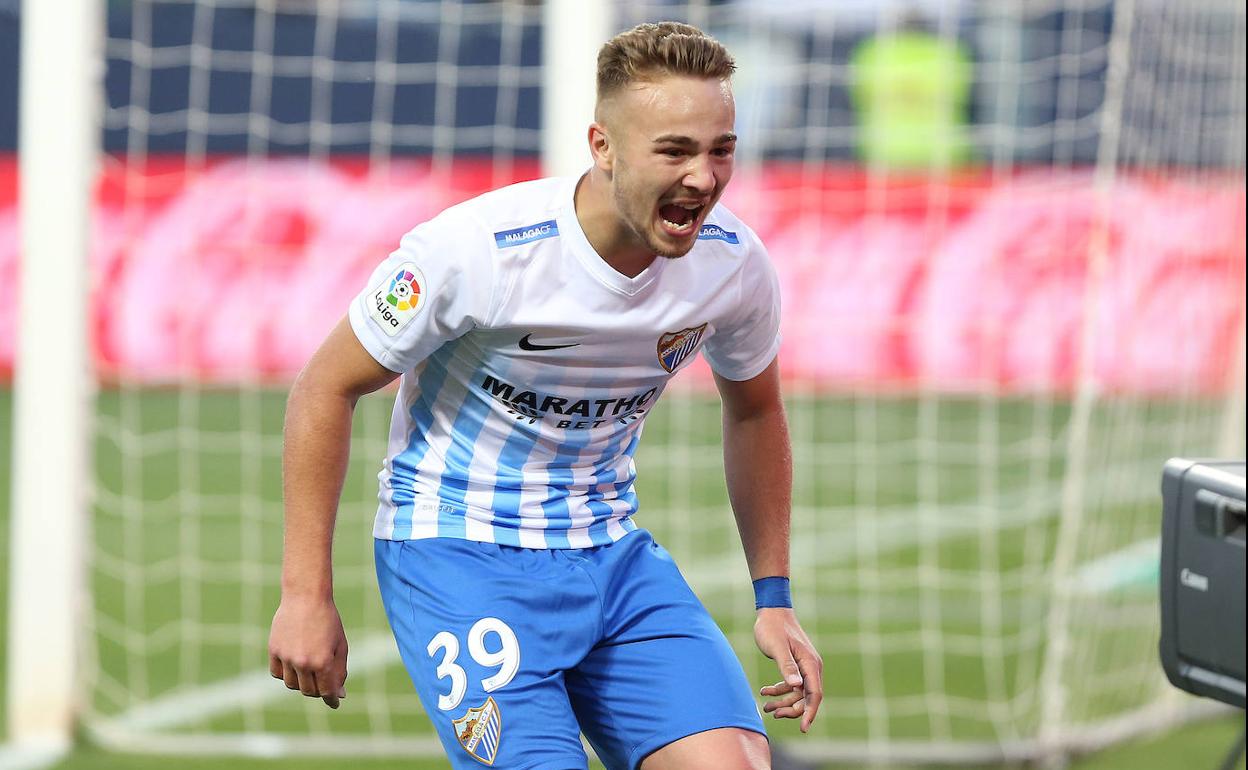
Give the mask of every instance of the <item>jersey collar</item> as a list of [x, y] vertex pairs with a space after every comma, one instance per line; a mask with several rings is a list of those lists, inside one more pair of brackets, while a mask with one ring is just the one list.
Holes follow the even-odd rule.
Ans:
[[557, 217], [560, 233], [577, 259], [595, 279], [613, 291], [629, 296], [637, 295], [657, 279], [669, 260], [657, 257], [649, 266], [634, 277], [625, 276], [614, 269], [595, 251], [583, 231], [576, 215], [574, 197], [579, 176], [566, 178], [562, 195], [564, 202]]

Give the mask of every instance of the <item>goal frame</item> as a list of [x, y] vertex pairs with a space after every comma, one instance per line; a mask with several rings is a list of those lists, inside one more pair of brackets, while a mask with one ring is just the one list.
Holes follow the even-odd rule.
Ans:
[[99, 148], [101, 87], [103, 79], [103, 3], [97, 0], [52, 3], [22, 0], [19, 96], [20, 272], [13, 417], [14, 426], [6, 684], [8, 739], [21, 750], [62, 752], [70, 745], [79, 695], [78, 659], [80, 619], [86, 607], [85, 560], [89, 521], [89, 434], [92, 379], [88, 345], [88, 314], [84, 313], [89, 293], [87, 262], [91, 222], [90, 208]]

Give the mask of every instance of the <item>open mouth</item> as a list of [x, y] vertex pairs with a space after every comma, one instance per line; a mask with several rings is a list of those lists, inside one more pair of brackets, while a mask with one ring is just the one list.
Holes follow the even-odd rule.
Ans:
[[683, 237], [695, 231], [698, 220], [704, 208], [703, 205], [688, 203], [667, 203], [659, 207], [658, 214], [664, 231], [675, 237]]

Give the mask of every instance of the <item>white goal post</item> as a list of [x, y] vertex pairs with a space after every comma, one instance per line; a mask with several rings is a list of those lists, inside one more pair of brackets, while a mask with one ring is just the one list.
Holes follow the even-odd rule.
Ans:
[[52, 3], [23, 0], [20, 71], [20, 155], [21, 269], [19, 331], [14, 380], [14, 429], [6, 684], [8, 737], [22, 748], [62, 750], [68, 746], [81, 691], [77, 654], [86, 602], [84, 587], [85, 548], [88, 541], [89, 429], [93, 381], [88, 354], [87, 302], [90, 278], [87, 266], [91, 199], [99, 149], [99, 108], [103, 72], [102, 3], [97, 0]]

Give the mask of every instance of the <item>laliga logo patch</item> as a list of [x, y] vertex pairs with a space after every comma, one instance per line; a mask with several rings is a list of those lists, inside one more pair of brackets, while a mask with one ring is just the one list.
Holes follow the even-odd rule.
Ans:
[[386, 301], [400, 311], [415, 310], [420, 300], [420, 286], [413, 272], [406, 270], [402, 270], [391, 279]]
[[659, 362], [667, 372], [672, 372], [687, 358], [695, 351], [704, 334], [707, 322], [699, 326], [684, 329], [680, 331], [661, 335], [657, 344], [657, 353]]
[[468, 709], [463, 717], [453, 720], [457, 738], [461, 746], [474, 758], [486, 765], [493, 765], [499, 747], [501, 736], [501, 719], [499, 707], [491, 696], [482, 706]]
[[426, 283], [423, 275], [414, 264], [408, 263], [399, 267], [372, 292], [369, 298], [369, 315], [388, 336], [395, 336], [410, 321], [422, 306]]

